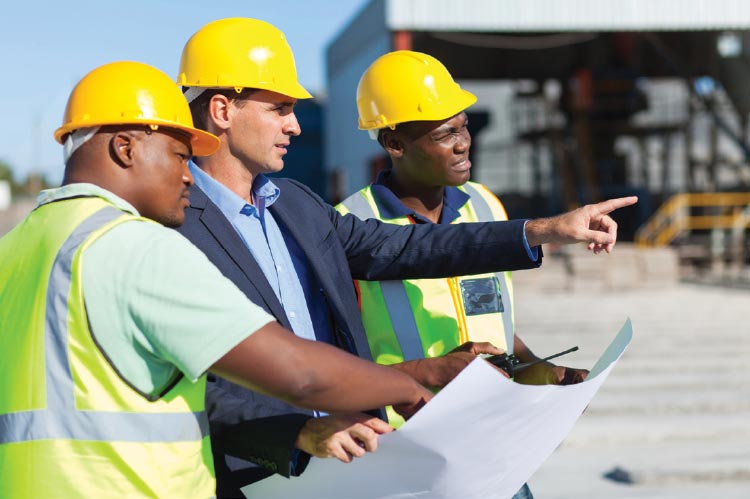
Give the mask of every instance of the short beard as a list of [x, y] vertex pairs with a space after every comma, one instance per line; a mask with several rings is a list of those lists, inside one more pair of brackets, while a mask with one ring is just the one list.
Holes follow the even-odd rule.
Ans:
[[169, 215], [162, 217], [156, 221], [168, 228], [177, 228], [183, 225], [184, 221], [184, 215], [180, 217], [176, 215]]

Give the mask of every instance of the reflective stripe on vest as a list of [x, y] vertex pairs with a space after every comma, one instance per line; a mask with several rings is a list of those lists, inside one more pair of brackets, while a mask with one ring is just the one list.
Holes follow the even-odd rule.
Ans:
[[132, 412], [80, 411], [75, 408], [74, 383], [71, 371], [68, 350], [68, 295], [71, 285], [71, 272], [73, 260], [78, 248], [93, 232], [123, 215], [122, 211], [108, 205], [90, 216], [75, 228], [59, 250], [51, 270], [46, 300], [44, 343], [46, 370], [47, 404], [45, 409], [0, 414], [0, 444], [37, 440], [60, 439], [103, 441], [156, 442], [199, 441], [208, 434], [208, 421], [204, 412], [190, 413], [136, 413]]
[[[391, 320], [404, 360], [409, 361], [424, 358], [423, 346], [417, 325], [412, 312], [406, 289], [402, 280], [379, 281], [386, 308]], [[357, 193], [341, 203], [351, 213], [361, 219], [378, 218], [373, 208], [367, 201], [363, 195]]]
[[391, 318], [394, 329], [405, 361], [414, 360], [424, 358], [424, 354], [423, 347], [417, 324], [414, 318], [407, 292], [402, 281], [390, 280], [388, 281], [380, 281], [381, 290], [388, 313]]
[[[424, 351], [421, 338], [411, 308], [404, 282], [400, 281], [380, 281], [380, 287], [389, 317], [405, 361], [424, 358]], [[514, 335], [510, 296], [505, 275], [502, 271], [494, 274], [498, 283], [502, 302], [507, 309], [501, 314], [506, 342], [506, 350], [509, 354], [513, 353]], [[352, 214], [363, 220], [370, 218], [379, 218], [372, 205], [368, 201], [363, 193], [370, 190], [358, 192], [344, 200], [341, 204]], [[495, 221], [491, 208], [479, 191], [467, 182], [463, 187], [470, 197], [470, 201], [476, 213], [478, 222], [488, 222]]]
[[[514, 342], [513, 339], [514, 333], [512, 317], [512, 313], [510, 308], [511, 302], [506, 279], [503, 272], [498, 272], [495, 275], [499, 284], [501, 299], [507, 310], [501, 314], [503, 322], [507, 353], [512, 355]], [[479, 191], [467, 182], [463, 187], [469, 195], [477, 216], [479, 222], [489, 222], [494, 220], [491, 208]]]
[[346, 207], [348, 211], [362, 220], [366, 220], [370, 218], [378, 218], [372, 207], [365, 198], [365, 197], [358, 192], [344, 200], [341, 204]]

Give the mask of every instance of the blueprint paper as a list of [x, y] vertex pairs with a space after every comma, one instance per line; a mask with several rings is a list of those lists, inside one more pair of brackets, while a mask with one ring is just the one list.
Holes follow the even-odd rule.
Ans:
[[486, 362], [480, 359], [475, 360], [421, 410], [396, 432], [380, 436], [378, 450], [346, 464], [334, 459], [312, 459], [302, 476], [289, 479], [276, 475], [242, 489], [247, 497], [268, 499], [293, 497], [323, 499], [386, 498], [391, 499], [424, 498], [510, 498], [532, 475], [562, 441], [602, 384], [632, 339], [632, 325], [628, 320], [594, 366], [584, 383], [566, 386], [531, 386], [516, 384], [505, 378]]

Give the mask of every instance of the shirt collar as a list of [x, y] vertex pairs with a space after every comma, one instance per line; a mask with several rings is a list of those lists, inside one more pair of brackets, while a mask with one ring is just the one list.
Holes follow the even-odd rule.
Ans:
[[[378, 175], [375, 181], [371, 186], [371, 192], [381, 217], [385, 219], [393, 219], [402, 217], [411, 216], [417, 220], [423, 222], [430, 222], [426, 218], [420, 215], [413, 210], [405, 206], [391, 190], [386, 186], [387, 180], [391, 173], [391, 170], [383, 170]], [[460, 216], [459, 210], [469, 201], [470, 196], [456, 187], [449, 186], [444, 188], [444, 194], [443, 207], [439, 222], [441, 224], [449, 224]]]
[[111, 192], [97, 185], [88, 183], [72, 183], [57, 188], [47, 189], [42, 191], [38, 194], [37, 201], [39, 206], [60, 200], [79, 197], [99, 197], [109, 202], [119, 209], [137, 216], [141, 216], [133, 205]]
[[[227, 187], [200, 169], [191, 159], [188, 164], [196, 184], [221, 211], [230, 219], [239, 213], [248, 214], [256, 212], [255, 208]], [[267, 208], [275, 202], [281, 194], [279, 188], [266, 176], [260, 174], [255, 177], [252, 187], [252, 192], [257, 205]]]

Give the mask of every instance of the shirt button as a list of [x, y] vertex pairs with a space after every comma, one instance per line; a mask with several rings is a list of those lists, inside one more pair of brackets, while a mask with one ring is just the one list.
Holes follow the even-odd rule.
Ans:
[[289, 316], [290, 318], [294, 318], [296, 317], [296, 313], [292, 311], [293, 312], [289, 312]]

